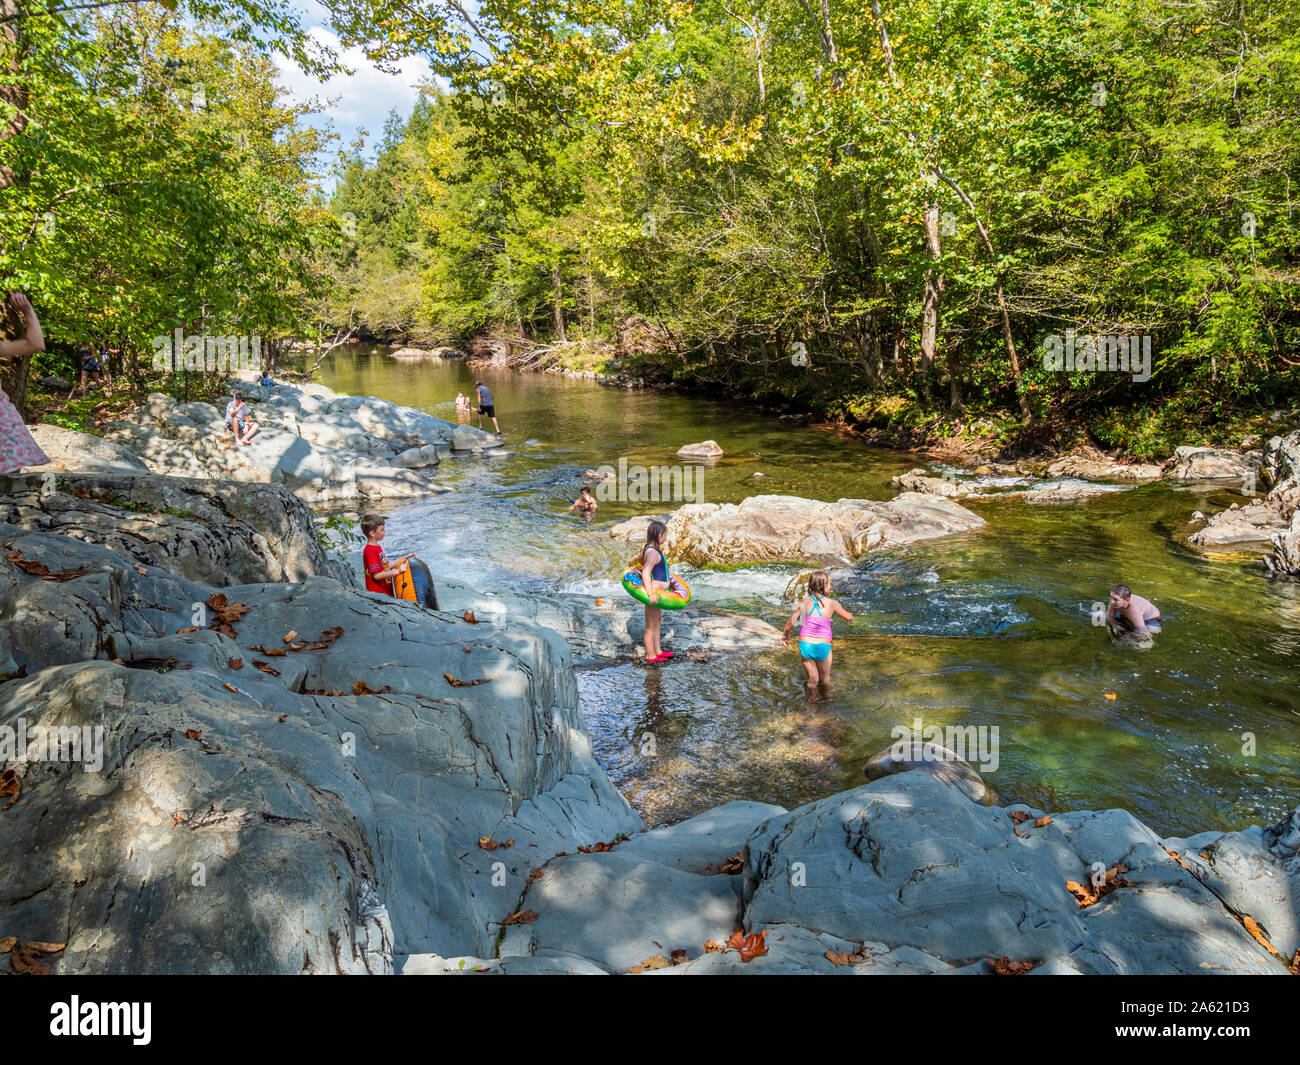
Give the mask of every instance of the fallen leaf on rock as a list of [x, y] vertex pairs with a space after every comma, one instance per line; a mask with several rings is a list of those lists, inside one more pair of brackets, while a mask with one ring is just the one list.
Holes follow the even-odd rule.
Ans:
[[270, 657], [284, 657], [289, 653], [284, 649], [272, 647], [266, 647], [262, 649], [264, 653]]
[[309, 644], [304, 640], [290, 644], [286, 650], [293, 652], [301, 652], [307, 649]]
[[17, 937], [13, 936], [0, 937], [0, 953], [8, 953], [17, 943]]
[[237, 670], [242, 669], [244, 664], [242, 659], [238, 658], [231, 658], [228, 662], [229, 667], [233, 670]]
[[341, 626], [337, 626], [330, 629], [324, 630], [321, 634], [319, 640], [311, 645], [311, 649], [315, 650], [328, 648], [343, 634], [344, 630]]
[[450, 673], [443, 673], [444, 677], [452, 687], [465, 687], [481, 685], [488, 682], [491, 678], [482, 678], [470, 681], [463, 681], [456, 678]]
[[1289, 971], [1294, 975], [1300, 975], [1300, 949], [1297, 949], [1288, 967]]
[[252, 663], [255, 669], [273, 676], [281, 676], [280, 672], [273, 667], [268, 663], [259, 659], [253, 659]]
[[867, 955], [863, 952], [858, 952], [852, 954], [827, 950], [824, 955], [833, 964], [838, 967], [858, 964], [866, 960]]
[[492, 840], [491, 836], [484, 836], [479, 839], [479, 845], [482, 849], [491, 851], [500, 848], [507, 848], [513, 846], [515, 842], [513, 838], [506, 842], [497, 842]]
[[539, 915], [535, 912], [529, 909], [525, 909], [509, 915], [502, 923], [506, 925], [531, 924], [537, 921]]
[[176, 634], [186, 634], [201, 631], [201, 627], [197, 626], [191, 626], [179, 629], [178, 629]]
[[231, 603], [223, 593], [214, 593], [207, 601], [207, 605], [214, 613], [217, 620], [224, 623], [231, 624], [238, 622], [249, 609], [244, 603]]
[[1035, 827], [1041, 828], [1051, 823], [1051, 818], [1049, 815], [1045, 815], [1039, 818], [1035, 821]]
[[281, 723], [285, 722], [287, 718], [287, 714], [280, 714], [278, 720]]
[[674, 966], [686, 963], [690, 960], [687, 950], [680, 948], [670, 951], [670, 960]]
[[237, 693], [241, 691], [234, 685], [227, 682], [222, 686], [231, 691]]
[[298, 636], [297, 630], [291, 630], [281, 638], [283, 643], [288, 644], [294, 643]]
[[644, 960], [638, 965], [633, 965], [628, 972], [634, 974], [642, 972], [668, 968], [672, 966], [671, 962], [661, 954], [658, 954]]
[[46, 955], [60, 952], [66, 948], [66, 943], [57, 943], [37, 941], [29, 941], [24, 943], [22, 948], [24, 952], [30, 955]]
[[185, 733], [186, 738], [192, 740], [199, 740], [202, 734], [201, 730], [193, 729], [187, 729]]
[[743, 851], [727, 858], [720, 866], [720, 873], [731, 875], [742, 873], [743, 869]]
[[766, 929], [759, 933], [753, 933], [746, 935], [739, 931], [735, 932], [727, 943], [728, 947], [739, 951], [743, 963], [747, 963], [754, 958], [767, 953], [765, 942]]
[[18, 568], [30, 575], [40, 577], [44, 580], [53, 581], [66, 581], [74, 579], [83, 575], [87, 572], [85, 568], [65, 571], [51, 571], [45, 564], [38, 561], [25, 559], [18, 550], [11, 550], [7, 556], [8, 560]]
[[137, 564], [134, 567], [138, 573], [144, 575], [148, 573], [147, 568], [141, 565]]
[[722, 952], [726, 949], [723, 944], [716, 940], [708, 940], [704, 946], [705, 953], [718, 953]]
[[178, 809], [174, 809], [173, 814], [173, 821], [171, 827], [173, 830], [183, 819]]
[[1113, 701], [1117, 699], [1117, 695], [1114, 693], [1105, 693], [1105, 699]]
[[1127, 867], [1121, 864], [1117, 864], [1108, 869], [1099, 877], [1100, 883], [1095, 886], [1091, 882], [1086, 886], [1070, 880], [1065, 887], [1077, 900], [1081, 909], [1091, 906], [1119, 887], [1138, 886], [1131, 881], [1121, 878], [1120, 874], [1129, 871]]
[[22, 947], [15, 947], [10, 951], [11, 965], [14, 972], [23, 975], [49, 975], [51, 971], [49, 967], [36, 961], [34, 957], [28, 955]]
[[578, 853], [588, 854], [595, 853], [602, 853], [612, 851], [616, 844], [609, 842], [597, 842], [591, 845], [578, 847]]
[[17, 802], [21, 789], [21, 781], [16, 771], [11, 768], [0, 773], [0, 797], [9, 796], [8, 801], [1, 807], [0, 811], [9, 809]]
[[534, 882], [543, 878], [544, 874], [544, 870], [539, 867], [532, 870], [527, 878], [529, 882]]
[[237, 632], [230, 623], [222, 622], [215, 622], [208, 628], [214, 631], [233, 639], [237, 637]]
[[463, 620], [471, 624], [477, 624], [479, 623], [473, 611], [471, 610], [466, 610], [463, 615]]
[[1021, 975], [1027, 973], [1037, 966], [1040, 962], [1020, 961], [1012, 961], [1007, 955], [996, 959], [991, 957], [987, 959], [995, 975]]
[[1031, 815], [1026, 812], [1018, 810], [1010, 811], [1009, 816], [1014, 825], [1019, 825], [1031, 819]]
[[358, 696], [363, 695], [388, 694], [392, 692], [391, 687], [386, 685], [382, 688], [378, 690], [372, 689], [363, 681], [358, 680], [354, 685], [353, 690], [353, 694]]

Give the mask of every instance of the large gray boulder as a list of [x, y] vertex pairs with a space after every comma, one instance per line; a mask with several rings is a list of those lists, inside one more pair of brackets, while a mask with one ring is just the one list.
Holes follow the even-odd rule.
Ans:
[[29, 531], [47, 531], [108, 547], [141, 565], [156, 566], [176, 576], [215, 587], [238, 583], [296, 581], [315, 575], [328, 575], [352, 584], [352, 569], [328, 558], [316, 535], [310, 509], [281, 486], [147, 476], [60, 475], [50, 484], [43, 475], [0, 478], [0, 520]]
[[149, 472], [148, 466], [128, 448], [94, 435], [46, 424], [28, 427], [33, 437], [50, 460], [48, 464], [28, 468], [27, 472], [94, 472], [131, 474]]
[[1195, 482], [1212, 481], [1241, 481], [1257, 474], [1261, 466], [1261, 455], [1256, 452], [1242, 452], [1204, 447], [1181, 446], [1177, 449], [1164, 468], [1163, 479], [1169, 481]]
[[[23, 793], [4, 817], [9, 839], [22, 840], [24, 857], [0, 871], [0, 924], [34, 938], [69, 942], [52, 963], [59, 973], [191, 972], [390, 972], [394, 954], [491, 955], [503, 919], [515, 910], [531, 867], [549, 855], [641, 830], [642, 824], [592, 760], [566, 647], [556, 634], [517, 618], [507, 626], [478, 626], [316, 576], [295, 584], [254, 584], [223, 589], [229, 601], [248, 605], [232, 636], [193, 626], [213, 590], [76, 539], [0, 524], [11, 551], [72, 579], [47, 580], [0, 561], [0, 671], [28, 673], [0, 685], [0, 726], [102, 728], [102, 765], [47, 760], [29, 748], [15, 763]], [[491, 851], [478, 846], [481, 836], [515, 844]]]
[[[1040, 828], [1035, 810], [1018, 827], [1008, 809], [980, 807], [929, 775], [908, 771], [770, 819], [748, 840], [744, 876], [744, 930], [792, 926], [857, 942], [870, 941], [910, 947], [965, 971], [986, 971], [982, 958], [1037, 961], [1050, 970], [1090, 973], [1286, 973], [1286, 966], [1256, 941], [1218, 894], [1170, 856], [1158, 836], [1124, 810], [1055, 814]], [[1123, 884], [1085, 909], [1067, 889], [1066, 882], [1089, 883], [1092, 869], [1109, 869], [1124, 865]], [[1297, 880], [1282, 868], [1294, 899]]]
[[886, 503], [852, 498], [826, 502], [789, 496], [763, 495], [750, 497], [739, 504], [687, 504], [674, 512], [668, 526], [675, 556], [695, 565], [726, 565], [762, 562], [807, 562], [838, 563], [851, 561], [869, 553], [981, 528], [986, 521], [953, 501], [907, 491]]

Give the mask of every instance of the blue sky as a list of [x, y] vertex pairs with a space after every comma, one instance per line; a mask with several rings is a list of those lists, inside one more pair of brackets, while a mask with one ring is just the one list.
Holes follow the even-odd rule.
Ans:
[[[392, 75], [381, 72], [355, 49], [341, 50], [345, 63], [355, 73], [333, 77], [325, 82], [306, 75], [290, 61], [278, 56], [276, 60], [281, 84], [300, 100], [317, 99], [328, 104], [321, 119], [328, 119], [340, 139], [333, 147], [344, 148], [351, 144], [360, 129], [367, 130], [366, 145], [368, 153], [372, 151], [390, 111], [395, 107], [404, 118], [409, 114], [419, 92], [418, 85], [430, 78], [430, 68], [423, 58], [409, 58], [401, 63], [398, 73]], [[327, 27], [324, 11], [314, 0], [306, 0], [298, 6], [313, 37], [339, 52], [337, 36]]]

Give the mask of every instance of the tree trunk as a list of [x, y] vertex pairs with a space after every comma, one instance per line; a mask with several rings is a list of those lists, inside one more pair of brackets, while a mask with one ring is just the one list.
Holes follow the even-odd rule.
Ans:
[[557, 337], [560, 342], [567, 342], [564, 311], [563, 306], [563, 287], [560, 271], [558, 267], [553, 270], [554, 292], [554, 318]]
[[[923, 314], [921, 340], [921, 367], [923, 388], [926, 398], [930, 398], [931, 375], [935, 364], [942, 292], [946, 281], [935, 266], [926, 273], [922, 308]], [[924, 217], [927, 245], [933, 260], [937, 263], [941, 253], [938, 224], [939, 213], [937, 204], [931, 203], [925, 208]]]

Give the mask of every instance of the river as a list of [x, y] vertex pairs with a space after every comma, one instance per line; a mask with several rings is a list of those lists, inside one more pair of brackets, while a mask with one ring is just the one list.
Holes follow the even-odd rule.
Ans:
[[[914, 723], [996, 728], [997, 752], [981, 773], [1003, 802], [1022, 801], [1047, 810], [1126, 808], [1166, 835], [1272, 822], [1300, 801], [1300, 585], [1269, 580], [1256, 561], [1207, 561], [1171, 538], [1195, 509], [1219, 508], [1239, 498], [1229, 489], [1202, 490], [1156, 484], [1082, 503], [1038, 507], [1012, 500], [968, 503], [989, 522], [978, 532], [867, 558], [854, 567], [852, 591], [837, 593], [856, 620], [837, 624], [832, 696], [809, 702], [795, 651], [722, 655], [655, 668], [630, 663], [579, 672], [579, 688], [598, 760], [648, 823], [672, 822], [733, 798], [797, 805], [860, 784], [864, 760], [891, 741], [891, 728]], [[445, 459], [438, 475], [455, 493], [391, 509], [386, 545], [419, 552], [436, 572], [483, 588], [623, 595], [615, 578], [630, 550], [605, 534], [612, 522], [658, 509], [647, 503], [605, 503], [591, 523], [569, 511], [585, 469], [601, 465], [672, 465], [682, 444], [714, 438], [727, 456], [702, 474], [704, 500], [731, 503], [755, 494], [788, 494], [820, 499], [892, 497], [891, 476], [928, 463], [912, 455], [867, 446], [847, 434], [752, 412], [727, 402], [439, 361], [396, 359], [363, 347], [332, 355], [319, 379], [335, 391], [376, 396], [455, 420], [454, 397], [481, 377], [492, 391], [511, 457]], [[683, 571], [699, 603], [761, 617], [781, 628], [792, 607], [781, 595], [799, 566], [764, 565], [727, 571]], [[1154, 601], [1169, 620], [1149, 652], [1117, 648], [1089, 620], [1090, 607], [1120, 580]]]

